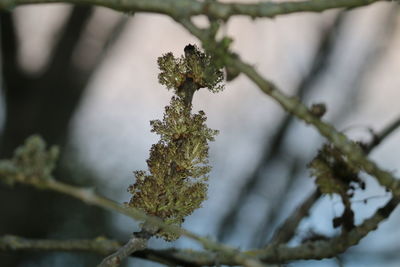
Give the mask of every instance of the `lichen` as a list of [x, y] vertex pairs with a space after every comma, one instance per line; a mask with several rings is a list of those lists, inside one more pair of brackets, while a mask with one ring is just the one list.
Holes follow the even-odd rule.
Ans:
[[331, 195], [335, 194], [340, 196], [344, 207], [343, 213], [339, 216], [333, 218], [332, 223], [334, 228], [342, 226], [345, 231], [350, 231], [355, 227], [354, 220], [354, 214], [352, 207], [351, 199], [354, 195], [354, 191], [358, 188], [364, 191], [365, 187], [365, 183], [359, 178], [360, 169], [352, 164], [347, 157], [331, 144], [325, 144], [314, 159], [308, 165], [311, 171], [311, 175], [315, 177], [315, 182], [321, 193]]
[[41, 137], [35, 135], [30, 137], [26, 140], [24, 145], [19, 147], [15, 150], [13, 158], [10, 160], [0, 160], [0, 180], [12, 186], [16, 182], [22, 182], [28, 184], [33, 184], [40, 187], [40, 184], [46, 180], [52, 178], [51, 174], [55, 167], [56, 162], [58, 158], [59, 152], [58, 148], [54, 146], [46, 150], [46, 145]]
[[[157, 60], [160, 68], [159, 82], [170, 89], [174, 89], [175, 94], [170, 101], [170, 105], [165, 107], [163, 120], [154, 120], [150, 122], [152, 129], [150, 130], [160, 136], [160, 140], [150, 148], [150, 156], [147, 161], [148, 171], [134, 171], [136, 182], [127, 189], [132, 195], [128, 206], [141, 209], [148, 214], [156, 216], [162, 219], [168, 224], [181, 225], [185, 218], [195, 210], [201, 207], [202, 202], [207, 198], [207, 186], [208, 174], [211, 168], [208, 162], [208, 141], [214, 141], [214, 137], [218, 132], [207, 127], [205, 123], [206, 117], [204, 112], [200, 111], [196, 114], [192, 114], [191, 100], [195, 91], [204, 87], [213, 92], [221, 90], [222, 72], [214, 68], [210, 57], [200, 51], [193, 44], [185, 47], [185, 56], [176, 59], [170, 52]], [[170, 241], [177, 239], [180, 236], [160, 230], [156, 235]]]
[[164, 85], [169, 89], [173, 89], [178, 96], [180, 94], [179, 89], [187, 79], [192, 79], [197, 89], [202, 88], [206, 88], [212, 92], [220, 92], [224, 87], [222, 83], [223, 79], [223, 72], [214, 66], [211, 56], [208, 55], [202, 52], [194, 45], [187, 45], [185, 48], [185, 55], [178, 58], [176, 58], [170, 52], [158, 58], [158, 64], [161, 71], [158, 77], [160, 84]]
[[352, 189], [356, 186], [360, 188], [364, 188], [364, 184], [358, 175], [360, 170], [352, 164], [349, 161], [337, 148], [330, 144], [325, 144], [318, 153], [318, 154], [308, 165], [311, 171], [311, 175], [316, 178], [315, 182], [321, 192], [325, 194], [339, 194], [339, 195], [351, 193]]

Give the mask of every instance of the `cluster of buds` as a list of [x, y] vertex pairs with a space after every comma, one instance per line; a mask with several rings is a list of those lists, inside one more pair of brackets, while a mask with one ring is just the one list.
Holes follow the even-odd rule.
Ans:
[[[206, 117], [204, 112], [200, 111], [196, 114], [192, 114], [192, 100], [194, 92], [204, 87], [213, 92], [219, 91], [223, 88], [220, 83], [223, 78], [222, 72], [214, 68], [210, 57], [200, 51], [194, 45], [187, 45], [185, 49], [185, 55], [179, 58], [175, 58], [172, 53], [168, 53], [158, 59], [159, 67], [161, 71], [159, 78], [160, 83], [166, 85], [168, 89], [174, 89], [175, 94], [171, 100], [170, 105], [166, 107], [163, 119], [151, 121], [152, 131], [160, 136], [160, 140], [150, 148], [150, 156], [147, 161], [148, 171], [135, 171], [136, 181], [127, 189], [132, 195], [128, 205], [142, 210], [151, 215], [157, 216], [169, 224], [181, 225], [185, 217], [201, 206], [202, 202], [207, 198], [207, 186], [206, 182], [211, 168], [208, 164], [208, 142], [213, 140], [218, 131], [208, 128], [205, 123]], [[177, 239], [176, 235], [159, 230], [156, 235], [170, 241]]]

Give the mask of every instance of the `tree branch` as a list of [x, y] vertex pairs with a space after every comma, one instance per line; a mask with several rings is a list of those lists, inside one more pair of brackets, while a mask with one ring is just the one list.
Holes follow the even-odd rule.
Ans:
[[42, 189], [46, 189], [51, 190], [68, 195], [78, 199], [86, 203], [123, 214], [136, 220], [142, 221], [158, 227], [161, 229], [196, 240], [206, 247], [211, 247], [217, 250], [221, 245], [206, 238], [198, 236], [197, 235], [179, 227], [174, 225], [170, 225], [165, 223], [160, 219], [156, 217], [148, 215], [137, 209], [120, 204], [112, 200], [97, 194], [92, 188], [83, 188], [77, 187], [60, 182], [50, 178], [48, 181], [39, 185], [33, 185], [39, 187]]
[[[68, 195], [78, 199], [88, 204], [94, 205], [111, 211], [115, 211], [128, 216], [136, 220], [144, 221], [144, 225], [150, 225], [179, 236], [183, 235], [200, 243], [207, 250], [218, 252], [219, 257], [221, 256], [229, 258], [236, 264], [240, 264], [246, 266], [261, 266], [257, 259], [238, 250], [216, 242], [208, 238], [199, 236], [178, 226], [165, 223], [164, 221], [157, 217], [151, 216], [140, 210], [120, 204], [114, 201], [95, 193], [93, 189], [82, 188], [66, 184], [53, 179], [50, 174], [51, 171], [54, 167], [56, 155], [56, 149], [52, 148], [47, 152], [43, 141], [38, 137], [32, 137], [26, 141], [25, 147], [21, 147], [17, 149], [13, 160], [4, 160], [0, 161], [0, 179], [9, 184], [19, 183], [30, 185], [39, 189], [50, 190]], [[35, 173], [30, 172], [32, 167]]]
[[97, 253], [102, 255], [106, 255], [116, 250], [121, 247], [120, 243], [116, 241], [107, 239], [103, 237], [100, 237], [93, 239], [60, 240], [42, 239], [29, 239], [16, 236], [12, 235], [6, 235], [0, 238], [0, 250], [5, 251], [33, 250], [48, 251], [79, 251], [92, 252]]
[[[112, 253], [119, 249], [121, 245], [119, 242], [101, 237], [93, 239], [60, 240], [50, 239], [32, 239], [11, 235], [7, 235], [0, 237], [0, 251], [41, 251], [90, 252], [105, 255]], [[141, 251], [137, 251], [127, 256], [138, 257], [144, 259], [169, 265], [198, 266], [213, 266], [222, 263], [229, 265], [236, 265], [239, 264], [228, 257], [211, 252], [179, 249], [178, 249], [177, 248], [157, 250], [147, 249]]]
[[[166, 224], [158, 218], [147, 215], [139, 210], [127, 207], [101, 196], [95, 194], [93, 190], [79, 188], [61, 183], [53, 179], [41, 180], [40, 184], [30, 184], [40, 188], [53, 190], [72, 196], [90, 204], [119, 212], [135, 219], [142, 220], [165, 230], [194, 239], [203, 245], [206, 249], [218, 252], [218, 256], [213, 259], [214, 264], [217, 258], [223, 264], [241, 264], [245, 266], [263, 266], [258, 259], [270, 262], [282, 262], [297, 259], [319, 259], [334, 256], [359, 242], [363, 237], [378, 226], [381, 221], [387, 218], [399, 202], [400, 190], [400, 182], [388, 172], [380, 169], [375, 163], [367, 159], [364, 153], [358, 145], [347, 139], [345, 135], [337, 131], [331, 126], [312, 114], [297, 98], [287, 96], [257, 73], [253, 67], [228, 53], [224, 63], [247, 75], [260, 89], [273, 98], [286, 110], [306, 122], [316, 127], [318, 131], [337, 147], [342, 153], [348, 157], [349, 161], [374, 176], [384, 186], [391, 189], [394, 196], [385, 206], [377, 211], [373, 217], [364, 221], [361, 225], [346, 233], [327, 241], [308, 242], [304, 244], [293, 248], [282, 245], [269, 247], [263, 250], [251, 251], [244, 253], [192, 233], [176, 226]], [[226, 19], [234, 15], [246, 15], [254, 17], [271, 17], [282, 14], [307, 11], [319, 12], [333, 8], [348, 8], [367, 5], [380, 0], [314, 0], [299, 2], [282, 2], [278, 3], [266, 2], [255, 4], [221, 3], [216, 1], [166, 0], [109, 1], [104, 0], [0, 0], [0, 9], [5, 9], [24, 4], [47, 3], [63, 2], [68, 3], [96, 5], [104, 6], [122, 11], [134, 11], [159, 13], [168, 15], [178, 20], [192, 33], [198, 37], [204, 42], [208, 41], [206, 31], [199, 29], [189, 20], [190, 16], [205, 14], [213, 18]], [[129, 248], [123, 252], [125, 257]]]
[[[308, 214], [309, 210], [321, 196], [320, 192], [316, 190], [307, 197], [304, 201], [283, 223], [274, 234], [269, 244], [280, 244], [287, 243], [294, 235], [295, 231], [302, 220]], [[378, 133], [370, 143], [366, 145], [364, 150], [367, 155], [382, 142], [386, 138], [396, 130], [400, 127], [400, 117], [388, 125], [379, 133]]]
[[[383, 207], [379, 209], [371, 218], [367, 219], [360, 225], [348, 232], [329, 240], [321, 241], [311, 241], [295, 247], [289, 247], [285, 245], [271, 245], [264, 249], [258, 250], [247, 251], [237, 255], [229, 253], [218, 253], [202, 252], [190, 250], [179, 250], [173, 249], [156, 251], [152, 250], [148, 250], [135, 254], [145, 258], [152, 259], [160, 262], [168, 259], [172, 259], [197, 265], [211, 266], [217, 263], [227, 265], [261, 266], [260, 261], [275, 263], [286, 262], [291, 260], [308, 259], [316, 259], [329, 258], [343, 252], [349, 247], [355, 245], [370, 232], [376, 229], [383, 220], [387, 219], [399, 203], [400, 199], [394, 197]], [[23, 250], [36, 249], [40, 250], [85, 251], [90, 251], [105, 254], [118, 248], [118, 242], [112, 241], [105, 241], [100, 238], [93, 240], [56, 241], [54, 240], [34, 240], [21, 238], [13, 236], [6, 236], [0, 239], [0, 250]], [[246, 255], [245, 259], [241, 255]]]
[[185, 236], [198, 242], [203, 245], [204, 248], [208, 250], [217, 252], [219, 256], [213, 260], [218, 263], [218, 257], [220, 257], [227, 258], [232, 265], [241, 265], [251, 267], [262, 266], [257, 259], [238, 250], [211, 240], [205, 237], [199, 236], [189, 231], [174, 225], [170, 225], [165, 223], [160, 219], [156, 217], [148, 215], [141, 211], [130, 207], [127, 207], [105, 197], [96, 194], [93, 189], [80, 188], [57, 181], [53, 179], [49, 179], [46, 181], [42, 181], [32, 185], [37, 188], [51, 190], [71, 196], [80, 200], [86, 203], [123, 214], [136, 220], [145, 221], [145, 223], [176, 234]]
[[[350, 162], [359, 167], [369, 174], [375, 177], [382, 186], [390, 189], [395, 196], [400, 196], [400, 179], [398, 179], [389, 172], [379, 168], [376, 163], [368, 159], [360, 146], [350, 140], [342, 133], [338, 131], [331, 125], [323, 121], [312, 113], [297, 97], [292, 97], [288, 96], [281, 91], [271, 82], [265, 79], [250, 65], [240, 60], [238, 56], [226, 51], [224, 60], [226, 65], [246, 75], [252, 81], [265, 93], [271, 97], [276, 101], [287, 111], [306, 123], [314, 126], [320, 134], [330, 141], [334, 145], [346, 156]], [[189, 19], [183, 19], [178, 21], [191, 33], [201, 40], [205, 44], [213, 44], [214, 48], [218, 46], [215, 40], [210, 40], [207, 30], [200, 29]]]
[[[231, 205], [231, 209], [225, 215], [221, 221], [217, 232], [219, 240], [223, 241], [228, 235], [232, 233], [237, 225], [238, 220], [235, 220], [245, 202], [245, 199], [255, 190], [259, 189], [258, 186], [262, 179], [269, 179], [269, 176], [265, 177], [265, 171], [276, 162], [274, 160], [281, 158], [283, 154], [287, 158], [287, 151], [284, 150], [283, 144], [288, 130], [296, 119], [291, 114], [285, 113], [275, 130], [269, 142], [266, 142], [262, 153], [256, 166], [247, 178], [245, 184], [236, 198]], [[346, 12], [340, 12], [335, 18], [332, 24], [327, 28], [322, 29], [320, 39], [313, 60], [307, 73], [301, 80], [297, 86], [295, 93], [301, 100], [313, 87], [313, 84], [330, 65], [328, 59], [331, 55], [335, 47], [336, 42], [334, 38], [343, 27], [343, 23]], [[286, 194], [280, 192], [274, 200], [274, 204], [264, 211], [265, 214], [258, 231], [254, 231], [254, 239], [255, 244], [263, 245], [261, 243], [266, 241], [266, 237], [272, 228], [275, 219], [273, 215], [278, 212], [286, 199]], [[290, 184], [297, 180], [295, 172], [285, 185], [287, 190], [290, 190]], [[297, 158], [292, 160], [296, 162]]]
[[[32, 239], [11, 235], [0, 236], [0, 251], [53, 251], [76, 252], [87, 252], [96, 253], [100, 255], [107, 255], [116, 251], [121, 247], [121, 243], [117, 241], [104, 238], [105, 237], [98, 237], [94, 239], [75, 239], [67, 240], [45, 239]], [[155, 250], [148, 249], [141, 251], [137, 251], [130, 256], [144, 259], [169, 265], [200, 266], [204, 263], [202, 259], [209, 258], [208, 263], [212, 261], [206, 252], [187, 251], [174, 249]], [[215, 253], [209, 253], [211, 257], [215, 257]]]
[[104, 6], [118, 11], [127, 12], [146, 12], [163, 14], [178, 18], [200, 15], [207, 15], [214, 18], [226, 20], [232, 16], [241, 15], [249, 16], [253, 18], [262, 17], [267, 17], [271, 18], [280, 15], [298, 12], [321, 12], [325, 10], [337, 8], [351, 8], [368, 5], [383, 0], [318, 0], [298, 1], [272, 2], [266, 1], [258, 3], [221, 3], [217, 1], [178, 0], [130, 0], [126, 1], [110, 0], [0, 0], [0, 9], [10, 9], [16, 6], [29, 4], [50, 3], [65, 3]]
[[227, 60], [229, 65], [230, 65], [246, 75], [251, 80], [265, 93], [274, 99], [286, 110], [305, 122], [314, 126], [318, 130], [320, 134], [326, 138], [340, 150], [344, 155], [348, 157], [348, 160], [356, 166], [358, 166], [368, 173], [376, 178], [382, 186], [389, 188], [395, 196], [400, 196], [400, 180], [394, 177], [390, 172], [380, 169], [377, 164], [367, 158], [360, 146], [353, 142], [347, 139], [345, 135], [339, 132], [332, 126], [326, 123], [319, 118], [313, 115], [308, 108], [295, 97], [289, 97], [282, 92], [272, 83], [266, 80], [251, 66], [234, 57], [229, 57]]
[[286, 243], [291, 240], [294, 235], [297, 228], [302, 219], [308, 215], [310, 209], [320, 197], [322, 195], [318, 190], [314, 190], [304, 201], [284, 222], [276, 231], [273, 236], [270, 244], [281, 244]]
[[374, 148], [378, 145], [387, 137], [395, 131], [400, 127], [400, 117], [398, 118], [387, 126], [380, 132], [374, 135], [372, 142], [365, 147], [364, 150], [368, 153]]
[[121, 261], [125, 258], [129, 257], [133, 252], [144, 250], [147, 246], [147, 242], [152, 236], [156, 230], [156, 228], [152, 229], [155, 231], [148, 232], [148, 230], [143, 227], [141, 231], [133, 234], [129, 241], [125, 245], [121, 247], [115, 252], [104, 259], [97, 267], [115, 267], [120, 265]]
[[358, 244], [358, 242], [370, 232], [377, 229], [378, 225], [384, 220], [387, 219], [400, 202], [400, 198], [394, 196], [385, 206], [377, 210], [374, 215], [352, 230], [348, 232], [345, 232], [340, 235], [329, 240], [308, 242], [296, 247], [288, 247], [285, 245], [277, 245], [279, 246], [271, 245], [263, 250], [254, 251], [250, 254], [261, 258], [261, 260], [269, 262], [280, 262], [303, 259], [320, 259], [333, 257], [345, 251], [351, 246]]
[[[312, 125], [318, 130], [320, 134], [326, 138], [346, 156], [351, 164], [358, 166], [365, 171], [376, 178], [381, 185], [391, 190], [393, 198], [388, 204], [390, 208], [383, 208], [383, 210], [390, 210], [386, 217], [381, 217], [381, 209], [377, 211], [375, 215], [371, 219], [365, 220], [363, 224], [356, 228], [348, 234], [344, 233], [340, 236], [332, 239], [328, 245], [311, 243], [306, 246], [301, 246], [294, 248], [288, 248], [279, 253], [279, 247], [271, 245], [271, 249], [267, 249], [264, 255], [274, 258], [274, 262], [280, 262], [280, 260], [308, 259], [309, 256], [313, 258], [318, 259], [334, 256], [355, 244], [370, 231], [376, 229], [380, 221], [387, 217], [399, 202], [400, 192], [400, 181], [390, 173], [381, 169], [372, 161], [367, 158], [361, 147], [357, 144], [347, 139], [345, 135], [339, 132], [332, 126], [321, 120], [318, 116], [314, 116], [306, 106], [299, 101], [297, 97], [289, 97], [282, 92], [272, 83], [261, 76], [252, 66], [241, 61], [238, 56], [225, 51], [225, 64], [246, 75], [251, 80], [265, 93], [275, 100], [287, 111], [307, 123]], [[201, 40], [204, 46], [217, 46], [216, 41], [207, 37], [207, 31], [200, 29], [188, 19], [184, 19], [179, 22], [190, 32]], [[269, 259], [262, 258], [268, 262]]]

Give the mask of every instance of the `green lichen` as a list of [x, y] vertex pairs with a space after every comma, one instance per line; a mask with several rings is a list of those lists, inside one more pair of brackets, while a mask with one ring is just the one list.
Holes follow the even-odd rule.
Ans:
[[[192, 106], [191, 101], [194, 92], [200, 88], [205, 87], [214, 92], [223, 89], [220, 83], [222, 79], [222, 73], [212, 67], [211, 59], [199, 51], [196, 47], [190, 45], [185, 48], [185, 56], [177, 59], [169, 52], [157, 60], [161, 71], [159, 77], [160, 83], [165, 85], [169, 88], [173, 88], [176, 95], [172, 97], [170, 105], [166, 107], [163, 120], [154, 120], [150, 122], [153, 131], [160, 136], [160, 140], [150, 148], [150, 156], [147, 161], [148, 171], [135, 171], [136, 182], [127, 189], [133, 195], [127, 206], [141, 209], [147, 213], [162, 218], [167, 224], [181, 225], [185, 217], [189, 215], [195, 210], [201, 207], [202, 202], [207, 198], [207, 186], [208, 174], [211, 168], [208, 164], [208, 141], [214, 141], [214, 137], [218, 132], [207, 127], [205, 123], [206, 117], [204, 112], [200, 111], [196, 114], [191, 113]], [[179, 236], [160, 230], [156, 235], [169, 241], [176, 240]]]
[[316, 178], [315, 182], [321, 192], [325, 194], [337, 194], [339, 195], [352, 194], [353, 189], [356, 186], [360, 188], [364, 188], [364, 184], [358, 176], [360, 169], [349, 162], [349, 160], [336, 148], [333, 145], [327, 144], [322, 147], [318, 154], [308, 165], [311, 171], [311, 175]]
[[34, 184], [35, 186], [39, 186], [47, 180], [52, 178], [51, 174], [54, 170], [59, 153], [58, 147], [52, 147], [46, 150], [46, 145], [42, 138], [38, 136], [31, 136], [26, 140], [24, 145], [19, 147], [15, 150], [13, 158], [10, 160], [0, 160], [0, 180], [7, 184], [12, 185], [17, 182], [21, 182], [27, 184]]
[[349, 161], [350, 160], [331, 144], [325, 144], [308, 166], [311, 170], [311, 174], [316, 178], [315, 182], [321, 193], [331, 195], [335, 194], [340, 196], [344, 207], [343, 213], [339, 216], [335, 217], [332, 222], [334, 228], [341, 226], [347, 232], [351, 230], [355, 227], [354, 220], [354, 212], [352, 209], [351, 199], [354, 195], [355, 189], [359, 188], [363, 190], [365, 189], [365, 184], [359, 177], [360, 169]]
[[167, 89], [173, 89], [178, 96], [180, 94], [179, 90], [187, 79], [192, 79], [197, 89], [206, 88], [212, 92], [220, 92], [224, 87], [222, 83], [223, 79], [223, 73], [220, 69], [216, 68], [211, 56], [208, 55], [202, 52], [194, 45], [189, 45], [185, 47], [185, 55], [178, 58], [176, 58], [170, 52], [158, 58], [158, 64], [161, 71], [158, 77], [160, 84], [166, 85]]

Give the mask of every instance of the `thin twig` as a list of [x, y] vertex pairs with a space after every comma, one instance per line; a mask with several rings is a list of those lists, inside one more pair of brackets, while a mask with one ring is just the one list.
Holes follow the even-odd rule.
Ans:
[[207, 238], [199, 236], [189, 231], [174, 225], [170, 225], [165, 223], [160, 219], [156, 217], [148, 215], [137, 209], [125, 206], [107, 198], [99, 195], [91, 189], [86, 189], [73, 186], [62, 183], [52, 179], [50, 179], [45, 188], [69, 195], [81, 200], [86, 203], [94, 205], [111, 211], [115, 211], [128, 216], [136, 220], [144, 221], [147, 223], [169, 232], [188, 237], [201, 243], [205, 248], [223, 252], [236, 253], [240, 253], [238, 250], [222, 245]]
[[272, 238], [270, 244], [279, 244], [286, 243], [292, 239], [299, 224], [303, 218], [307, 216], [311, 208], [319, 198], [322, 194], [317, 190], [313, 191], [304, 201], [293, 213], [287, 220], [285, 220], [283, 224], [277, 229]]
[[256, 240], [255, 247], [263, 246], [265, 241], [273, 230], [271, 226], [276, 225], [276, 220], [277, 222], [279, 216], [284, 209], [282, 208], [288, 199], [288, 194], [293, 186], [300, 176], [298, 175], [300, 167], [299, 159], [293, 159], [292, 165], [288, 174], [285, 178], [285, 183], [282, 190], [273, 198], [270, 202], [271, 207], [265, 211], [261, 221], [260, 227], [255, 230], [253, 240]]
[[121, 245], [120, 243], [114, 240], [110, 240], [103, 237], [99, 237], [94, 239], [87, 239], [65, 240], [43, 239], [30, 239], [16, 236], [12, 235], [7, 235], [0, 237], [0, 250], [5, 251], [35, 250], [42, 251], [77, 251], [92, 252], [97, 253], [102, 255], [106, 255], [112, 252], [117, 250]]
[[378, 145], [387, 137], [395, 131], [400, 127], [400, 117], [398, 118], [387, 126], [380, 132], [378, 134], [374, 135], [372, 142], [365, 147], [364, 149], [367, 153], [369, 152]]
[[97, 267], [115, 267], [120, 265], [123, 259], [127, 258], [134, 252], [143, 250], [147, 247], [147, 243], [150, 238], [153, 234], [147, 231], [146, 229], [142, 228], [142, 231], [133, 234], [129, 241], [123, 246], [118, 249], [117, 251], [105, 258], [103, 260]]

